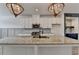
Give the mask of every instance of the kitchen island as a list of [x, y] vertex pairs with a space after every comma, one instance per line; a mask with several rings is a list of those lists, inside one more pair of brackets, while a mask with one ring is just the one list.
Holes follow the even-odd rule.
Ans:
[[[61, 55], [65, 55], [78, 54], [79, 41], [74, 39], [69, 38], [62, 36], [52, 35], [54, 36], [50, 36], [45, 38], [34, 38], [31, 36], [26, 36], [28, 37], [24, 36], [20, 36], [12, 37], [8, 37], [1, 39], [0, 40], [0, 54], [7, 55], [20, 55], [18, 54], [25, 55], [46, 55], [44, 54], [49, 55], [51, 54], [52, 56], [53, 54], [56, 55], [54, 54]], [[74, 51], [76, 52], [73, 52]]]

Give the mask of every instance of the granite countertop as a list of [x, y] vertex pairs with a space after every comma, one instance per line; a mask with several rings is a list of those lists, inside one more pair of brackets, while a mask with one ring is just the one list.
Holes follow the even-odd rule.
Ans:
[[52, 35], [54, 36], [49, 36], [49, 38], [32, 38], [31, 36], [25, 37], [27, 36], [23, 37], [25, 36], [21, 37], [22, 36], [13, 37], [6, 37], [2, 39], [0, 39], [0, 45], [10, 45], [8, 44], [12, 45], [10, 44], [17, 45], [34, 45], [32, 44], [37, 45], [49, 45], [62, 44], [79, 44], [79, 41], [77, 40], [66, 37], [62, 36]]

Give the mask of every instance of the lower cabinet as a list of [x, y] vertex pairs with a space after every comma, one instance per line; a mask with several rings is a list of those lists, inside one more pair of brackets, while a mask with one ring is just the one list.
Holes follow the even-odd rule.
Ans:
[[38, 54], [41, 55], [72, 55], [72, 47], [62, 46], [40, 46], [38, 49]]
[[3, 48], [2, 52], [3, 50], [2, 54], [5, 55], [34, 55], [34, 47], [32, 46], [26, 46], [14, 45], [9, 46], [5, 45], [7, 46], [3, 46]]
[[2, 46], [0, 46], [0, 55], [2, 55]]
[[3, 55], [72, 55], [72, 47], [62, 46], [54, 46], [50, 45], [52, 46], [48, 45], [3, 45], [5, 46], [1, 46], [0, 49], [0, 54]]

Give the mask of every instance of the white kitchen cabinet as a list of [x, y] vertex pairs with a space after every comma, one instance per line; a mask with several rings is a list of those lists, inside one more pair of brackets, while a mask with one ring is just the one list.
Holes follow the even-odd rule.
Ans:
[[24, 19], [24, 28], [32, 28], [32, 24], [33, 20], [31, 17], [27, 17], [29, 18]]
[[43, 17], [41, 18], [40, 18], [39, 22], [41, 27], [46, 28], [51, 28], [52, 26], [52, 22], [50, 18]]
[[2, 38], [9, 36], [8, 35], [8, 29], [6, 28], [2, 28]]
[[13, 28], [2, 28], [1, 31], [2, 29], [1, 36], [2, 38], [15, 36], [15, 29]]
[[1, 56], [3, 51], [2, 50], [2, 46], [0, 46], [0, 54]]
[[0, 27], [0, 40], [2, 37], [2, 29]]
[[15, 36], [15, 29], [13, 28], [8, 28], [7, 34], [8, 32], [7, 36], [9, 37], [11, 37]]
[[7, 55], [72, 55], [72, 46], [62, 46], [56, 45], [58, 46], [50, 45], [4, 45], [0, 47], [0, 54]]
[[3, 55], [34, 55], [34, 47], [29, 45], [29, 46], [24, 45], [26, 46], [22, 45], [9, 45], [7, 46], [3, 46]]
[[61, 25], [59, 25], [53, 24], [55, 25], [52, 24], [51, 32], [55, 34], [56, 35], [60, 35], [61, 33], [61, 28], [60, 30]]
[[38, 49], [38, 54], [41, 55], [72, 55], [72, 47], [62, 46], [51, 46], [53, 45], [49, 46], [50, 45], [46, 46], [45, 45], [43, 46], [39, 46]]
[[61, 21], [60, 17], [55, 17], [51, 18], [52, 20], [52, 24], [62, 24], [60, 23]]

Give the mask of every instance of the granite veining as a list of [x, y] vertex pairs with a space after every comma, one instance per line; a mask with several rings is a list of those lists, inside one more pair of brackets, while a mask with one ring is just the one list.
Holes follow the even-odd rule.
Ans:
[[49, 38], [34, 38], [31, 36], [25, 37], [27, 36], [23, 37], [25, 36], [21, 37], [23, 36], [11, 37], [7, 37], [0, 39], [0, 44], [22, 44], [20, 45], [24, 44], [27, 45], [25, 44], [30, 44], [28, 45], [32, 44], [30, 45], [35, 44], [44, 44], [45, 46], [45, 44], [49, 45], [58, 44], [79, 44], [79, 41], [74, 39], [62, 36], [52, 35], [54, 36], [49, 36]]

